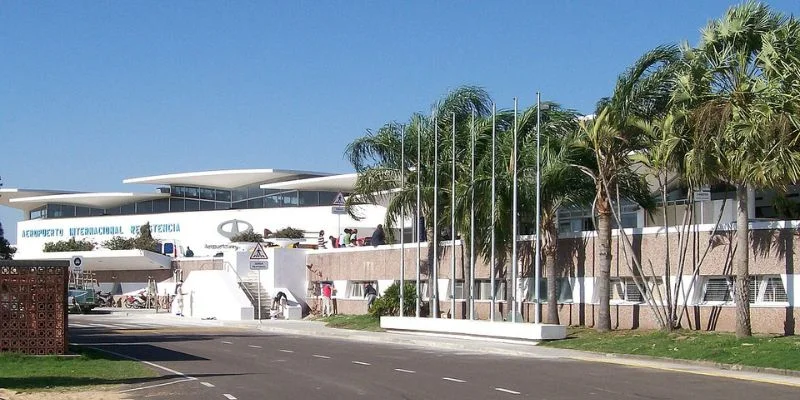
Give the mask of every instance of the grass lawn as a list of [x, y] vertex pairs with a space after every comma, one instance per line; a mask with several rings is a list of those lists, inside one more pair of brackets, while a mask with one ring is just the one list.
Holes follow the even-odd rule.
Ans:
[[83, 387], [91, 385], [111, 385], [141, 382], [157, 376], [156, 372], [138, 362], [126, 360], [120, 360], [101, 352], [83, 348], [72, 348], [71, 350], [79, 355], [74, 357], [42, 356], [31, 356], [16, 354], [0, 354], [0, 388], [22, 391], [33, 391], [62, 389], [76, 387]]
[[380, 327], [379, 319], [367, 314], [363, 315], [336, 315], [320, 318], [319, 320], [327, 323], [326, 326], [336, 328], [371, 331], [383, 331]]
[[733, 334], [690, 331], [678, 331], [670, 334], [658, 331], [617, 331], [601, 334], [586, 328], [570, 328], [567, 339], [542, 343], [543, 346], [607, 353], [618, 353], [691, 360], [699, 360], [730, 364], [783, 369], [800, 370], [800, 336], [760, 336], [739, 340]]

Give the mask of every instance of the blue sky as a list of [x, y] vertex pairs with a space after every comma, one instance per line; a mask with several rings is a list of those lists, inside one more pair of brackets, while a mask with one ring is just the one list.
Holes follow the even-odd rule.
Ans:
[[[698, 40], [700, 28], [735, 1], [510, 1], [503, 2], [409, 1], [246, 1], [29, 2], [0, 1], [0, 174], [5, 187], [106, 191], [148, 191], [154, 189], [121, 184], [124, 178], [154, 174], [230, 168], [277, 168], [348, 172], [352, 170], [343, 157], [344, 146], [367, 130], [425, 109], [448, 90], [467, 83], [487, 88], [501, 108], [510, 106], [515, 95], [524, 107], [534, 101], [537, 89], [545, 98], [589, 114], [599, 98], [610, 94], [616, 76], [641, 54], [659, 44]], [[2, 208], [0, 214], [8, 238], [15, 243], [15, 223], [23, 217], [17, 210]], [[773, 8], [800, 15], [800, 1], [769, 1]]]

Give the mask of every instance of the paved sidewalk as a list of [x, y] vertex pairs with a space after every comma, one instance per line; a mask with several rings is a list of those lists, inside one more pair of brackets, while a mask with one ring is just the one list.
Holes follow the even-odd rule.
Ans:
[[[800, 387], [800, 371], [770, 370], [750, 367], [732, 366], [684, 360], [672, 360], [616, 354], [603, 354], [538, 346], [533, 342], [520, 342], [477, 337], [449, 336], [419, 333], [397, 332], [376, 332], [349, 330], [326, 327], [324, 322], [308, 321], [264, 320], [260, 322], [256, 321], [224, 321], [210, 320], [205, 322], [212, 326], [235, 327], [289, 335], [302, 335], [391, 345], [421, 347], [447, 351], [486, 353], [501, 356], [523, 357], [535, 359], [569, 359], [581, 361], [610, 363], [638, 368], [646, 368], [743, 380]], [[178, 321], [187, 319], [164, 313], [141, 315], [148, 318], [173, 319]], [[198, 319], [189, 319], [193, 321], [201, 321]]]

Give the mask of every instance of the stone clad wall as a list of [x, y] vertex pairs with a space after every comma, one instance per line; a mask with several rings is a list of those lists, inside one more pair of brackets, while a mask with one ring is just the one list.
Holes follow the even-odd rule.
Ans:
[[15, 352], [38, 355], [53, 354], [66, 354], [68, 345], [67, 332], [67, 321], [68, 261], [0, 261], [0, 352]]
[[[322, 275], [309, 280], [400, 280], [400, 248], [396, 245], [375, 248], [331, 249], [308, 253], [308, 261]], [[781, 222], [771, 226], [760, 222], [751, 230], [750, 271], [751, 275], [779, 275], [792, 277], [800, 274], [798, 248], [798, 230]], [[699, 264], [701, 277], [731, 275], [735, 233], [732, 226], [723, 228], [714, 234], [708, 231], [689, 232], [684, 276], [691, 275], [693, 269]], [[615, 235], [612, 242], [612, 277], [633, 277], [628, 264], [632, 253], [641, 257], [643, 264], [657, 276], [665, 276], [666, 234], [658, 229], [647, 228], [645, 234], [639, 229], [630, 234], [631, 246], [626, 253]], [[598, 267], [596, 256], [598, 239], [593, 234], [560, 238], [557, 259], [558, 276], [576, 279], [594, 277]], [[796, 334], [800, 329], [800, 308], [795, 300], [794, 307], [750, 305], [754, 332]], [[682, 318], [682, 326], [688, 329], [730, 331], [734, 328], [734, 305], [690, 305]], [[612, 305], [613, 325], [621, 329], [658, 327], [647, 304]], [[582, 301], [576, 297], [573, 303], [559, 304], [560, 322], [572, 325], [594, 326], [596, 308], [590, 296]], [[405, 248], [405, 279], [414, 281], [418, 251], [413, 242]], [[338, 299], [338, 308], [341, 313], [363, 314], [366, 309], [365, 302], [357, 299]], [[451, 270], [450, 257], [452, 247], [448, 243], [440, 250], [439, 279], [449, 279]], [[669, 233], [671, 266], [670, 275], [677, 275], [677, 261], [680, 255], [678, 233], [674, 230]], [[456, 244], [456, 279], [462, 279], [462, 262], [468, 264], [469, 248], [462, 249], [460, 244]], [[422, 244], [420, 253], [421, 279], [428, 280], [430, 271], [427, 244]], [[475, 279], [490, 279], [488, 262], [479, 258], [476, 263]], [[479, 318], [488, 319], [490, 305], [489, 301], [476, 301], [476, 311]], [[534, 312], [533, 304], [525, 303], [522, 308], [522, 316], [527, 320], [531, 320]], [[446, 293], [441, 293], [440, 311], [445, 314], [450, 313], [450, 302], [445, 300]], [[533, 276], [529, 257], [522, 260], [523, 276]], [[455, 314], [458, 319], [466, 314], [465, 301], [457, 301]], [[496, 308], [498, 315], [506, 315], [508, 308], [506, 302], [498, 302]], [[790, 284], [786, 289], [790, 302], [795, 291]], [[531, 242], [519, 242], [522, 249]], [[544, 262], [541, 269], [544, 276]]]

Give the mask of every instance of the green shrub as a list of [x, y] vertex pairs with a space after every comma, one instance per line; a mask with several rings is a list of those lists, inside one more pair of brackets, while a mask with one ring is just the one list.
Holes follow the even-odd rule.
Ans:
[[298, 229], [292, 228], [290, 226], [279, 230], [270, 236], [272, 238], [282, 238], [297, 239], [301, 239], [305, 237], [304, 231]]
[[94, 244], [88, 241], [84, 240], [77, 240], [73, 237], [68, 240], [53, 242], [48, 242], [44, 244], [43, 252], [58, 252], [81, 251], [90, 251], [94, 249]]
[[250, 229], [239, 233], [231, 238], [231, 242], [242, 242], [259, 243], [263, 242], [263, 235], [257, 233]]
[[134, 245], [135, 238], [124, 238], [120, 236], [116, 236], [111, 239], [104, 242], [102, 246], [110, 250], [131, 250], [135, 248]]
[[160, 242], [152, 237], [151, 230], [149, 222], [141, 226], [139, 231], [139, 235], [133, 240], [133, 244], [135, 249], [145, 250], [155, 252], [160, 252]]
[[[400, 305], [400, 287], [398, 283], [394, 283], [387, 289], [382, 296], [375, 300], [370, 310], [370, 314], [376, 317], [385, 316], [395, 316], [399, 315]], [[414, 282], [407, 282], [404, 286], [404, 315], [411, 315], [415, 313], [416, 301], [416, 288]]]

